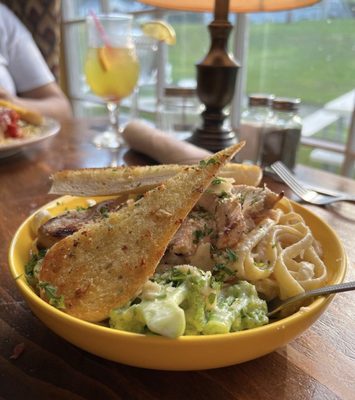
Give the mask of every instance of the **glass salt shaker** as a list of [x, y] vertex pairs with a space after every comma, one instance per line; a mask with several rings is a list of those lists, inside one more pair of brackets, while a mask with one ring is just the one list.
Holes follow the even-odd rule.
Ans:
[[272, 105], [273, 112], [266, 122], [266, 127], [263, 138], [262, 148], [260, 162], [263, 167], [269, 166], [276, 161], [281, 161], [292, 170], [295, 167], [297, 154], [301, 136], [302, 125], [302, 121], [298, 113], [299, 107], [301, 102], [299, 98], [286, 98], [278, 97], [273, 100]]
[[255, 164], [259, 162], [261, 152], [262, 140], [265, 128], [266, 121], [270, 118], [272, 99], [273, 101], [274, 96], [270, 94], [252, 94], [248, 96], [248, 108], [241, 114], [241, 122], [239, 132], [239, 141], [246, 140], [246, 145], [240, 152], [238, 156], [239, 160], [253, 163]]
[[160, 124], [159, 128], [171, 135], [180, 140], [185, 140], [190, 137], [198, 123], [200, 118], [201, 109], [201, 105], [197, 97], [195, 88], [179, 87], [167, 87], [164, 92], [164, 96], [162, 106], [160, 110]]

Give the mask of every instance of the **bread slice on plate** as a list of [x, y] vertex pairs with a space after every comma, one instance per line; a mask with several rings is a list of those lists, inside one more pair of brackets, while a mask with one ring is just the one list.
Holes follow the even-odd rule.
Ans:
[[[131, 205], [110, 214], [99, 222], [89, 224], [77, 232], [53, 245], [46, 254], [40, 274], [41, 285], [49, 284], [55, 288], [57, 296], [63, 296], [65, 311], [69, 314], [82, 319], [95, 322], [106, 319], [111, 309], [123, 305], [132, 299], [154, 272], [170, 241], [187, 215], [224, 164], [243, 146], [244, 142], [228, 148], [206, 159], [198, 165], [187, 167], [158, 187], [148, 192], [139, 200]], [[46, 299], [44, 290], [42, 296]]]
[[[52, 181], [51, 194], [65, 195], [66, 194], [81, 196], [120, 195], [128, 192], [137, 194], [142, 193], [162, 183], [188, 167], [186, 166], [171, 164], [164, 165], [98, 168], [92, 168], [73, 170], [66, 170], [57, 172], [51, 177]], [[236, 184], [244, 184], [252, 186], [258, 186], [262, 177], [262, 171], [260, 167], [255, 165], [248, 165], [233, 163], [228, 163], [218, 172], [219, 176], [226, 178], [234, 178]]]
[[33, 110], [28, 109], [17, 105], [10, 102], [6, 100], [0, 99], [0, 107], [2, 107], [10, 109], [14, 111], [19, 115], [20, 119], [21, 119], [33, 125], [41, 125], [43, 122], [43, 116], [39, 113]]

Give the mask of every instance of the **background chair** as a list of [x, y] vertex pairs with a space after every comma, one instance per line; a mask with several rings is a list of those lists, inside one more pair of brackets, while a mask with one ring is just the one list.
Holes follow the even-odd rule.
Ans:
[[61, 0], [3, 0], [2, 2], [17, 15], [17, 16], [24, 24], [32, 34], [34, 39], [43, 55], [49, 67], [58, 82], [60, 75], [60, 57], [61, 49], [60, 45], [61, 33]]

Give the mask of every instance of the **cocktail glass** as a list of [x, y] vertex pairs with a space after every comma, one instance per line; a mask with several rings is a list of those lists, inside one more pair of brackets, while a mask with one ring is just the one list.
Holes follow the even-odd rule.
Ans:
[[105, 131], [98, 134], [93, 138], [93, 142], [97, 147], [102, 148], [116, 149], [122, 146], [124, 142], [121, 133], [122, 131], [119, 122], [119, 106], [121, 101], [133, 92], [138, 80], [139, 74], [139, 64], [131, 32], [132, 16], [120, 14], [104, 15], [97, 15], [93, 14], [87, 17], [87, 30], [88, 50], [85, 63], [85, 74], [87, 82], [92, 92], [105, 101], [109, 115], [110, 125]]

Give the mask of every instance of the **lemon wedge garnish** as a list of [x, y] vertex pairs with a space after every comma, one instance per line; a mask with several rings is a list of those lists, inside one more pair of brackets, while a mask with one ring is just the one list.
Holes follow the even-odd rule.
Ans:
[[176, 42], [176, 34], [174, 28], [168, 23], [164, 21], [158, 20], [150, 21], [141, 24], [141, 28], [144, 34], [157, 40], [162, 41], [169, 45], [174, 45]]

